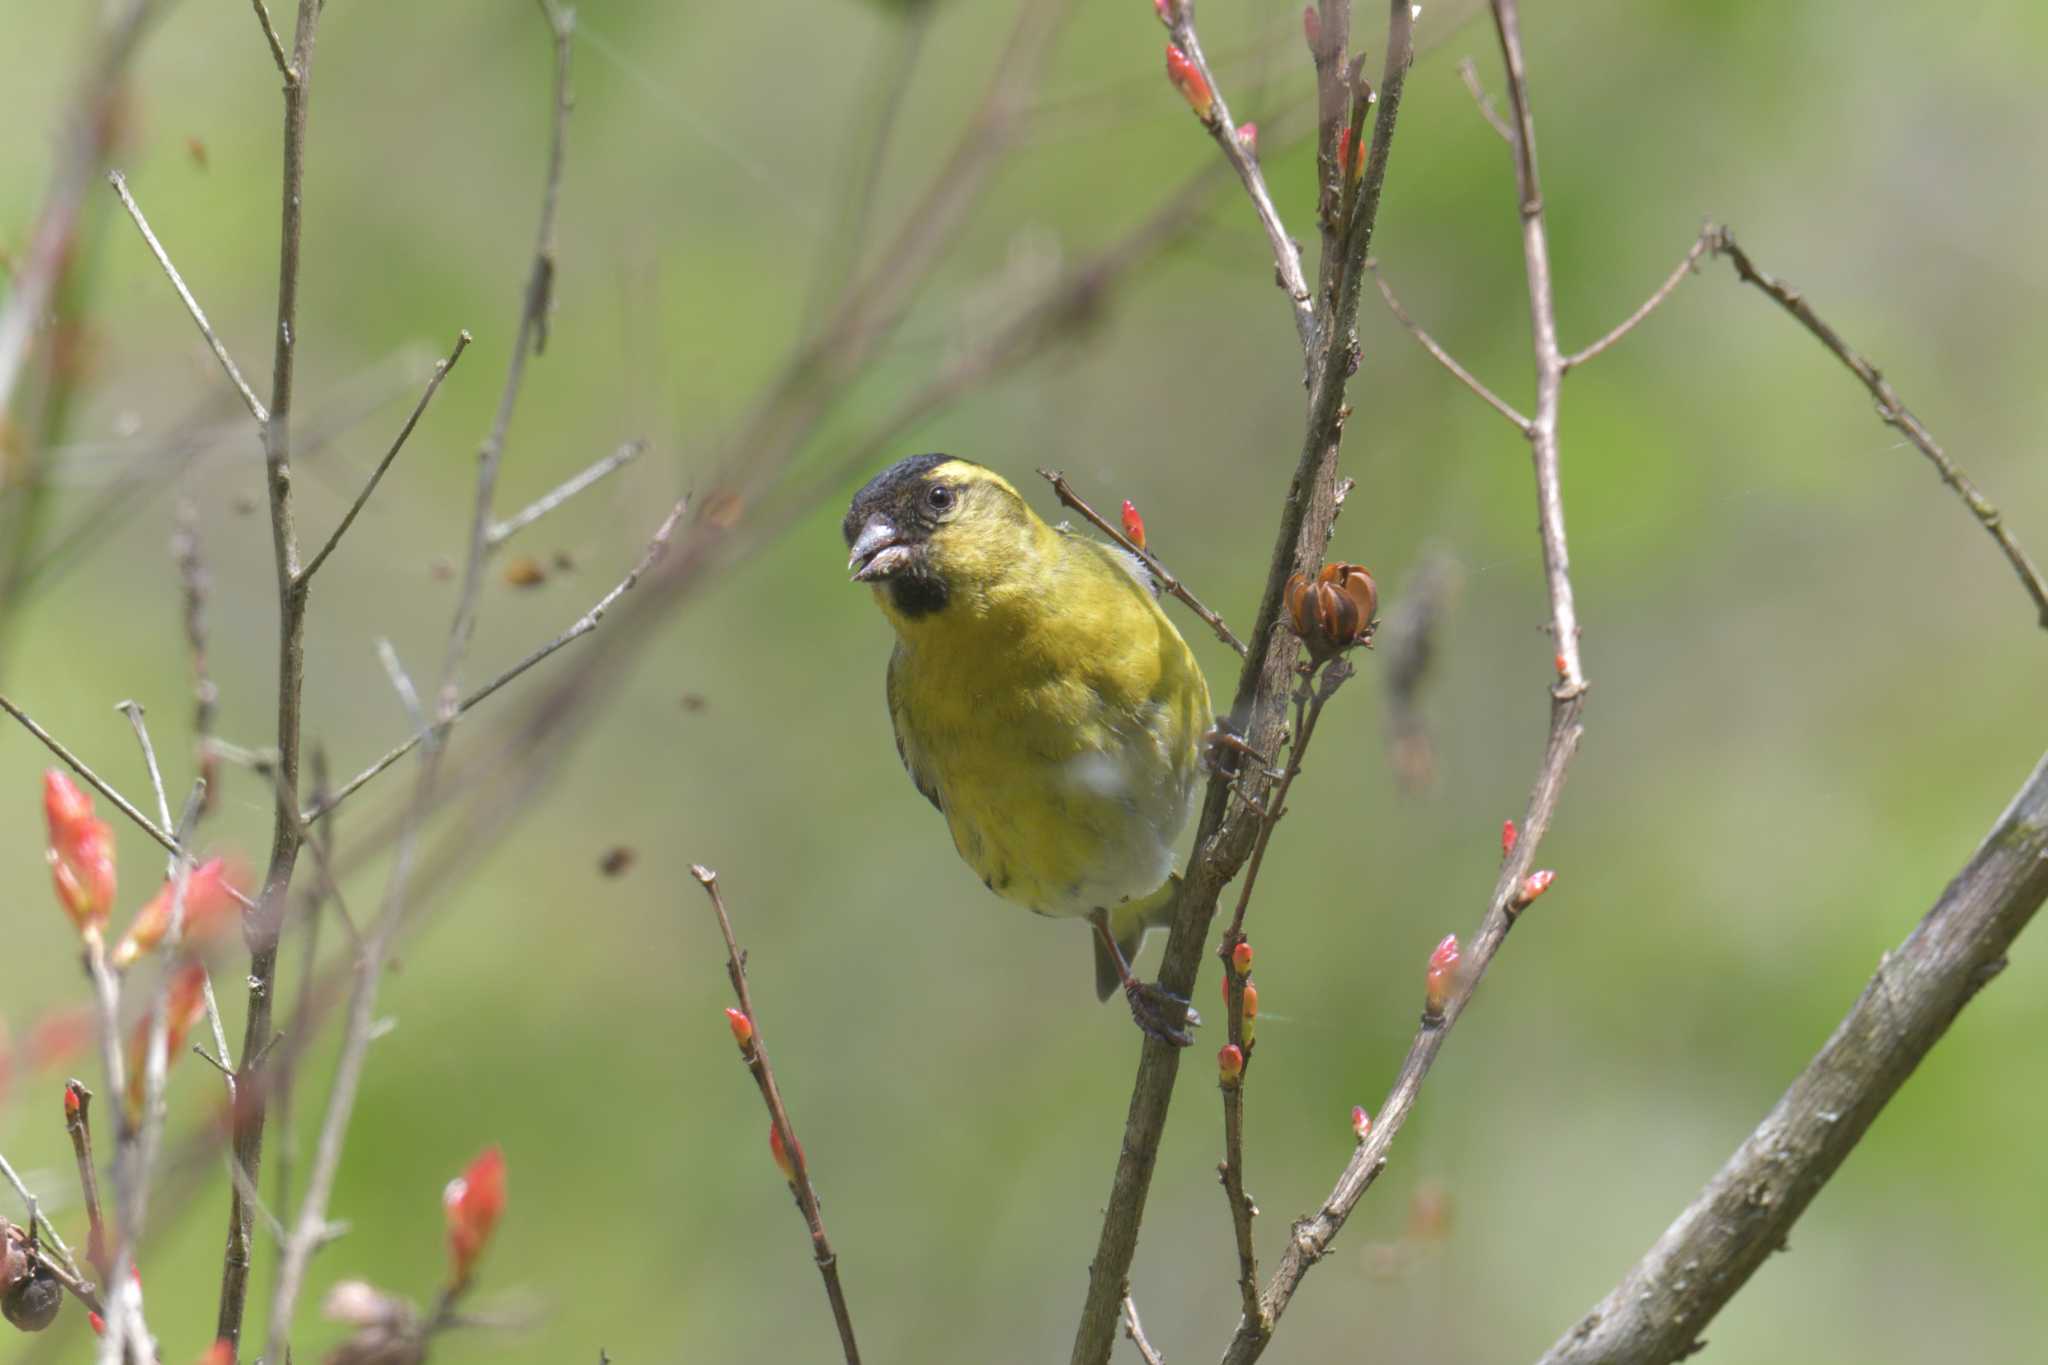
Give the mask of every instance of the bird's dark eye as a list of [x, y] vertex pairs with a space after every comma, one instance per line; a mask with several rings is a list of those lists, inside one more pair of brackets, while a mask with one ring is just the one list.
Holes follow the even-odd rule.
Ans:
[[930, 508], [936, 512], [943, 513], [954, 507], [955, 495], [951, 487], [941, 484], [933, 484], [927, 491], [926, 500]]

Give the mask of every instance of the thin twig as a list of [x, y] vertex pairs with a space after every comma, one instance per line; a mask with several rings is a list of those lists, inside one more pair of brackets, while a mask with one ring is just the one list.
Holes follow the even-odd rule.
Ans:
[[[0, 1175], [16, 1192], [33, 1221], [39, 1219], [40, 1202], [4, 1155], [0, 1153]], [[42, 1235], [59, 1253], [65, 1263], [75, 1268], [77, 1264], [76, 1258], [54, 1226], [44, 1222], [42, 1226]]]
[[1965, 866], [1899, 947], [1884, 955], [1877, 970], [1826, 1043], [1701, 1192], [1603, 1300], [1552, 1346], [1539, 1365], [1663, 1365], [1698, 1351], [1702, 1331], [1775, 1251], [1784, 1250], [1790, 1229], [1966, 1005], [2005, 967], [2010, 946], [2048, 898], [2048, 756], [2044, 756]]
[[745, 954], [740, 949], [713, 870], [700, 864], [690, 869], [709, 897], [728, 951], [727, 970], [748, 1034], [741, 1044], [742, 1055], [768, 1109], [777, 1144], [786, 1158], [790, 1186], [809, 1230], [815, 1260], [823, 1281], [847, 1365], [859, 1365], [859, 1354], [850, 1313], [840, 1281], [836, 1256], [827, 1236], [805, 1156], [783, 1103], [760, 1032], [760, 1019], [751, 997], [745, 966]]
[[637, 439], [621, 445], [618, 449], [572, 476], [512, 516], [491, 525], [485, 536], [487, 550], [494, 550], [512, 536], [633, 461], [645, 451], [647, 442]]
[[[687, 498], [674, 505], [636, 566], [573, 624], [486, 683], [460, 698], [450, 713], [444, 713], [440, 725], [466, 713], [531, 668], [569, 644], [596, 629], [612, 605], [639, 582], [642, 576], [662, 557], [678, 522], [688, 506]], [[339, 787], [323, 802], [317, 802], [301, 814], [307, 825], [331, 813], [344, 800], [420, 745], [422, 734], [417, 731]]]
[[[91, 1133], [90, 1110], [93, 1093], [80, 1081], [73, 1079], [66, 1084], [66, 1130], [73, 1147], [81, 1194], [88, 1220], [87, 1257], [95, 1275], [104, 1280], [108, 1273], [106, 1236]], [[69, 1260], [70, 1252], [60, 1244], [59, 1248]]]
[[[146, 724], [144, 707], [131, 699], [118, 702], [114, 708], [123, 714], [131, 724], [141, 748], [162, 824], [168, 828], [172, 820], [159, 763]], [[175, 876], [179, 860], [177, 851], [173, 850], [169, 854], [166, 876]]]
[[297, 84], [299, 76], [287, 55], [280, 37], [275, 27], [264, 0], [252, 0], [252, 4], [277, 67], [288, 86]]
[[1672, 272], [1638, 308], [1606, 334], [1588, 346], [1565, 357], [1563, 363], [1565, 369], [1574, 368], [1600, 354], [1622, 339], [1661, 305], [1689, 275], [1696, 273], [1698, 260], [1712, 248], [1715, 240], [1713, 225], [1707, 225]]
[[555, 269], [555, 217], [565, 161], [567, 128], [572, 104], [569, 80], [574, 14], [544, 0], [539, 3], [550, 28], [554, 47], [554, 106], [544, 190], [533, 260], [523, 298], [523, 305], [495, 417], [478, 455], [475, 500], [468, 551], [450, 633], [449, 668], [440, 688], [439, 707], [444, 713], [454, 704], [461, 660], [474, 629], [492, 520], [492, 506], [508, 428], [523, 384], [528, 357], [544, 349]]
[[1379, 291], [1389, 310], [1397, 320], [1434, 359], [1470, 390], [1526, 435], [1530, 429], [1530, 420], [1496, 394], [1461, 364], [1409, 315], [1379, 270], [1377, 260], [1368, 259], [1364, 267], [1371, 272]]
[[1207, 607], [1147, 549], [1137, 544], [1093, 509], [1073, 488], [1062, 472], [1041, 468], [1037, 472], [1049, 482], [1062, 504], [1077, 512], [1127, 552], [1139, 559], [1158, 582], [1160, 589], [1183, 602], [1242, 658], [1247, 652], [1247, 647], [1230, 630], [1220, 616]]
[[211, 582], [200, 551], [197, 506], [188, 499], [179, 499], [171, 549], [181, 583], [182, 625], [193, 668], [193, 744], [200, 776], [208, 783], [202, 819], [219, 801], [218, 760], [211, 750], [220, 693], [209, 672], [206, 608]]
[[447, 358], [436, 362], [433, 372], [423, 392], [392, 443], [321, 548], [296, 576], [300, 583], [310, 580], [334, 550], [406, 443], [441, 384], [472, 340], [471, 333], [462, 329]]
[[2000, 510], [1983, 496], [1966, 474], [1955, 464], [1880, 372], [1815, 313], [1800, 291], [1757, 267], [1725, 227], [1708, 226], [1712, 251], [1729, 260], [1742, 280], [1764, 292], [1797, 320], [1858, 378], [1875, 400], [1879, 418], [1902, 434], [1934, 465], [1942, 480], [1952, 488], [2004, 553], [2037, 609], [2042, 627], [2048, 630], [2048, 586], [2029, 556], [2006, 529]]
[[1163, 11], [1171, 38], [1206, 83], [1211, 95], [1209, 112], [1197, 114], [1240, 179], [1274, 255], [1275, 281], [1287, 295], [1305, 361], [1313, 358], [1320, 342], [1319, 320], [1314, 298], [1305, 276], [1300, 251], [1282, 221], [1267, 186], [1256, 153], [1245, 145], [1231, 116], [1220, 83], [1203, 52], [1195, 24], [1195, 0], [1172, 0]]
[[243, 376], [149, 224], [128, 188], [125, 177], [119, 170], [108, 173], [109, 182], [141, 234], [145, 242], [174, 287], [204, 339], [236, 389], [253, 418], [260, 424], [267, 423], [268, 413]]
[[1150, 1342], [1145, 1333], [1133, 1299], [1127, 1294], [1123, 1300], [1121, 1309], [1122, 1323], [1126, 1336], [1130, 1339], [1145, 1365], [1165, 1365], [1163, 1357]]
[[1515, 139], [1514, 130], [1500, 114], [1490, 94], [1485, 90], [1472, 58], [1468, 56], [1461, 59], [1457, 68], [1461, 79], [1480, 113], [1502, 140], [1512, 147]]

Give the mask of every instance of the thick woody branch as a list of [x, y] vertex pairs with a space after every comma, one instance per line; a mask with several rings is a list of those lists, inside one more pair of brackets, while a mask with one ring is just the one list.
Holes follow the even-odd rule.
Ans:
[[1728, 259], [1744, 282], [1754, 285], [1791, 315], [1862, 383], [1875, 402], [1880, 419], [1899, 432], [1934, 465], [1941, 479], [1957, 494], [2003, 552], [2036, 607], [2042, 627], [2048, 630], [2048, 589], [2038, 568], [2004, 525], [2002, 513], [1979, 490], [1949, 456], [1879, 371], [1812, 310], [1801, 291], [1757, 267], [1725, 227], [1710, 225], [1702, 235], [1714, 254]]
[[[1368, 256], [1412, 48], [1412, 15], [1408, 0], [1391, 0], [1384, 67], [1370, 150], [1361, 179], [1346, 199], [1350, 214], [1327, 234], [1322, 275], [1333, 283], [1318, 354], [1312, 360], [1309, 404], [1301, 452], [1281, 510], [1273, 557], [1232, 710], [1255, 751], [1272, 753], [1280, 740], [1298, 647], [1281, 622], [1281, 599], [1288, 576], [1319, 566], [1336, 513], [1336, 459], [1345, 417], [1345, 387], [1356, 360], [1355, 324], [1364, 259]], [[1179, 1049], [1149, 1037], [1143, 1049], [1071, 1359], [1074, 1365], [1102, 1365], [1110, 1356], [1156, 1157], [1178, 1071]], [[1230, 780], [1220, 775], [1211, 781], [1161, 967], [1160, 985], [1181, 997], [1192, 992], [1219, 896], [1250, 854], [1255, 829], [1248, 819], [1225, 820], [1232, 806]], [[1326, 5], [1321, 32], [1327, 45], [1334, 27], [1330, 11], [1341, 10], [1348, 25], [1348, 5]]]
[[1541, 1365], [1663, 1365], [1693, 1354], [1708, 1323], [1785, 1242], [1792, 1226], [1974, 995], [2004, 968], [2009, 947], [2048, 897], [2048, 756], [2044, 757], [1971, 858], [1904, 942], [1888, 954], [1825, 1045], [1730, 1159], [1619, 1284], [1542, 1357]]
[[727, 972], [739, 1006], [744, 1032], [738, 1039], [743, 1057], [769, 1111], [779, 1162], [784, 1165], [791, 1189], [808, 1229], [847, 1365], [859, 1365], [859, 1354], [849, 1310], [839, 1276], [836, 1257], [826, 1232], [805, 1156], [783, 1102], [761, 1035], [759, 1017], [751, 997], [745, 966], [746, 954], [740, 949], [713, 870], [700, 864], [690, 869], [704, 889], [714, 910], [728, 954]]

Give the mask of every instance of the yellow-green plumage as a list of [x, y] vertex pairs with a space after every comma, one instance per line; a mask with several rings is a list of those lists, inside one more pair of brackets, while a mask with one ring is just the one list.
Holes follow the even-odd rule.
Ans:
[[[967, 461], [921, 456], [884, 472], [856, 498], [845, 529], [861, 560], [860, 537], [880, 519], [903, 550], [875, 580], [875, 598], [899, 637], [888, 671], [888, 701], [900, 754], [915, 783], [945, 815], [957, 852], [990, 890], [1043, 914], [1074, 917], [1106, 910], [1112, 934], [1128, 951], [1170, 901], [1175, 846], [1192, 808], [1200, 773], [1200, 738], [1212, 719], [1206, 683], [1191, 651], [1122, 551], [1045, 524], [1004, 479]], [[950, 490], [948, 507], [933, 509], [934, 486]]]

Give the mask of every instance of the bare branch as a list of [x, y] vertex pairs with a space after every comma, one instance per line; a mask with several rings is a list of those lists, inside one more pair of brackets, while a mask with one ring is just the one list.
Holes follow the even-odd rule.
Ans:
[[[1345, 389], [1356, 360], [1355, 326], [1364, 258], [1369, 254], [1405, 82], [1413, 54], [1410, 0], [1390, 0], [1384, 64], [1367, 164], [1343, 197], [1343, 214], [1326, 229], [1319, 296], [1332, 302], [1319, 330], [1321, 345], [1310, 366], [1311, 381], [1302, 448], [1282, 506], [1269, 573], [1230, 714], [1244, 719], [1245, 740], [1258, 752], [1274, 752], [1279, 740], [1299, 646], [1280, 624], [1282, 592], [1291, 573], [1311, 571], [1320, 563], [1336, 512], [1336, 460], [1346, 414]], [[1149, 1037], [1144, 1044], [1073, 1349], [1071, 1365], [1104, 1365], [1112, 1351], [1158, 1147], [1178, 1071], [1179, 1049]], [[1230, 780], [1221, 774], [1211, 780], [1160, 970], [1160, 987], [1184, 998], [1192, 990], [1219, 895], [1247, 858], [1255, 832], [1248, 821], [1225, 819], [1232, 807]], [[1329, 95], [1328, 77], [1340, 62], [1349, 11], [1343, 0], [1325, 0], [1316, 55], [1320, 84]], [[1336, 136], [1333, 120], [1323, 126], [1326, 152]]]
[[1612, 1291], [1542, 1357], [1541, 1365], [1644, 1365], [1680, 1360], [1699, 1348], [1701, 1331], [1775, 1251], [1783, 1249], [1792, 1226], [1962, 1010], [2006, 966], [2006, 953], [2048, 896], [2048, 756], [2044, 756], [1969, 861], [1900, 946], [1888, 954], [1827, 1042], [1710, 1182]]
[[512, 516], [491, 526], [485, 537], [487, 550], [494, 550], [509, 538], [633, 461], [645, 451], [647, 442], [637, 439], [621, 445], [618, 449], [572, 476]]
[[743, 1019], [735, 1024], [741, 1053], [768, 1109], [778, 1156], [809, 1231], [814, 1253], [848, 1365], [859, 1365], [859, 1354], [849, 1310], [839, 1278], [836, 1256], [827, 1236], [805, 1156], [783, 1102], [760, 1033], [760, 1019], [751, 998], [745, 967], [745, 955], [739, 947], [718, 886], [717, 874], [701, 864], [690, 868], [710, 900], [728, 951], [727, 970]]
[[1864, 384], [1876, 402], [1879, 418], [1902, 434], [1933, 464], [1943, 481], [1953, 489], [2004, 553], [2038, 611], [2041, 625], [2048, 630], [2048, 585], [2028, 555], [2004, 526], [2002, 514], [1976, 487], [1910, 410], [1882, 374], [1815, 313], [1801, 292], [1757, 267], [1725, 227], [1708, 226], [1712, 252], [1729, 260], [1743, 281], [1754, 285], [1795, 318]]
[[[247, 1005], [230, 1158], [252, 1188], [260, 1178], [269, 1090], [262, 1072], [272, 1027], [279, 934], [303, 836], [298, 816], [307, 585], [302, 577], [293, 492], [292, 427], [310, 82], [322, 0], [298, 0], [290, 63], [284, 70], [278, 278], [271, 395], [262, 435], [278, 614], [276, 799], [271, 846], [258, 912], [245, 919], [244, 936], [250, 950]], [[253, 1252], [253, 1210], [236, 1182], [231, 1189], [215, 1337], [239, 1352]]]
[[1369, 260], [1364, 264], [1371, 273], [1381, 295], [1391, 313], [1428, 353], [1456, 378], [1524, 434], [1530, 431], [1530, 420], [1498, 396], [1444, 349], [1430, 334], [1420, 327], [1406, 311], [1379, 270], [1377, 260]]
[[102, 6], [105, 15], [89, 56], [79, 71], [52, 164], [49, 184], [36, 216], [31, 238], [0, 310], [0, 417], [8, 412], [39, 327], [73, 253], [80, 211], [107, 153], [117, 122], [107, 112], [121, 97], [126, 69], [150, 22], [161, 10], [155, 0], [127, 0], [118, 7]]
[[[596, 629], [611, 606], [637, 582], [661, 557], [689, 501], [685, 499], [676, 503], [657, 531], [638, 564], [570, 627], [508, 668], [487, 683], [462, 697], [449, 712], [444, 712], [438, 724], [444, 726], [464, 714], [523, 673], [567, 645]], [[301, 818], [307, 825], [331, 813], [344, 800], [419, 745], [423, 734], [417, 731], [334, 791], [330, 797], [303, 812]]]
[[1048, 480], [1062, 504], [1078, 512], [1090, 523], [1128, 553], [1139, 559], [1158, 582], [1161, 590], [1183, 602], [1242, 658], [1247, 652], [1246, 646], [1232, 633], [1221, 617], [1203, 604], [1147, 549], [1137, 544], [1093, 509], [1072, 487], [1062, 472], [1039, 468], [1038, 473]]
[[1624, 337], [1643, 321], [1673, 293], [1688, 275], [1696, 273], [1698, 260], [1710, 250], [1714, 242], [1713, 227], [1706, 226], [1678, 265], [1648, 299], [1618, 325], [1592, 344], [1566, 357], [1563, 362], [1566, 369], [1573, 368], [1602, 353]]
[[554, 106], [546, 174], [534, 256], [525, 290], [522, 311], [494, 421], [478, 453], [475, 501], [468, 552], [449, 638], [449, 653], [438, 704], [444, 713], [454, 705], [460, 666], [475, 625], [492, 520], [492, 505], [506, 437], [524, 378], [528, 356], [544, 350], [555, 268], [555, 217], [565, 162], [567, 127], [572, 104], [569, 80], [574, 15], [544, 0], [540, 4], [552, 34], [554, 53]]
[[1485, 90], [1472, 57], [1466, 56], [1458, 64], [1458, 71], [1461, 79], [1480, 113], [1503, 141], [1512, 147], [1515, 140], [1514, 130], [1501, 115], [1495, 105], [1492, 96]]
[[1535, 467], [1539, 519], [1556, 650], [1549, 736], [1517, 844], [1504, 859], [1487, 912], [1464, 957], [1462, 973], [1440, 1000], [1430, 999], [1394, 1085], [1373, 1128], [1361, 1142], [1320, 1212], [1298, 1222], [1255, 1314], [1245, 1314], [1223, 1358], [1227, 1365], [1248, 1365], [1259, 1358], [1307, 1269], [1324, 1256], [1352, 1209], [1385, 1164], [1387, 1149], [1407, 1118], [1443, 1042], [1473, 996], [1520, 911], [1536, 893], [1524, 888], [1537, 850], [1549, 825], [1582, 733], [1581, 717], [1587, 685], [1580, 668], [1564, 525], [1556, 430], [1564, 367], [1556, 339], [1554, 304], [1516, 0], [1491, 0], [1506, 67], [1524, 245], [1537, 380], [1537, 410], [1527, 429]]
[[214, 732], [219, 694], [209, 669], [206, 605], [211, 583], [201, 555], [197, 508], [190, 500], [179, 500], [171, 549], [181, 583], [182, 625], [193, 668], [193, 740], [199, 775], [207, 784], [202, 819], [219, 800], [218, 761], [209, 748]]
[[277, 67], [288, 87], [298, 84], [300, 74], [294, 69], [272, 20], [264, 0], [252, 0], [252, 4]]
[[1152, 1345], [1146, 1336], [1133, 1299], [1127, 1294], [1123, 1300], [1121, 1308], [1122, 1323], [1126, 1336], [1130, 1339], [1145, 1365], [1165, 1365], [1163, 1357]]
[[1325, 1256], [1350, 1213], [1384, 1168], [1390, 1146], [1411, 1112], [1440, 1049], [1473, 996], [1521, 910], [1522, 889], [1553, 814], [1583, 729], [1579, 719], [1585, 697], [1580, 695], [1554, 703], [1552, 726], [1542, 765], [1528, 804], [1516, 847], [1503, 862], [1488, 908], [1464, 955], [1462, 972], [1440, 1010], [1426, 1010], [1390, 1091], [1327, 1199], [1315, 1214], [1295, 1223], [1285, 1251], [1260, 1300], [1264, 1332], [1255, 1318], [1243, 1321], [1223, 1358], [1230, 1365], [1240, 1365], [1257, 1359], [1308, 1270]]
[[254, 419], [260, 424], [267, 423], [268, 413], [240, 372], [194, 296], [173, 264], [129, 191], [125, 178], [119, 170], [108, 173], [109, 182], [141, 234], [146, 244], [170, 280], [204, 339], [234, 386]]
[[463, 328], [447, 358], [437, 362], [423, 393], [392, 443], [321, 548], [295, 577], [300, 585], [311, 579], [334, 550], [406, 443], [441, 384], [472, 340], [471, 334]]
[[1170, 0], [1163, 12], [1173, 42], [1199, 74], [1210, 95], [1208, 111], [1197, 108], [1196, 113], [1241, 181], [1274, 255], [1276, 284], [1289, 296], [1292, 315], [1305, 359], [1312, 359], [1319, 343], [1317, 307], [1304, 273], [1300, 251], [1284, 225], [1265, 182], [1254, 148], [1245, 144], [1231, 115], [1220, 84], [1204, 55], [1194, 23], [1195, 0]]

